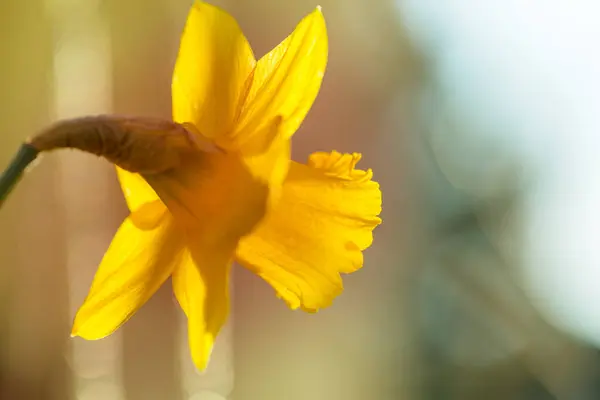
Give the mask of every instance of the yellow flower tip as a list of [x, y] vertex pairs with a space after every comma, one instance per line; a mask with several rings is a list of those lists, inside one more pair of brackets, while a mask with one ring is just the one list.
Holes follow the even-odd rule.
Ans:
[[82, 321], [81, 316], [80, 318], [78, 314], [75, 319], [71, 332], [71, 338], [78, 337], [87, 340], [92, 341], [101, 339], [107, 336], [103, 334], [99, 334], [98, 330], [90, 329], [88, 321]]
[[97, 330], [86, 328], [86, 325], [82, 325], [81, 323], [77, 323], [77, 318], [74, 324], [70, 335], [72, 338], [79, 337], [85, 340], [92, 341], [100, 340], [110, 335], [110, 333], [106, 334]]
[[113, 306], [117, 303], [113, 303], [107, 307], [103, 308], [88, 295], [88, 297], [77, 313], [73, 322], [71, 333], [71, 337], [79, 337], [85, 340], [94, 341], [104, 339], [112, 334], [130, 318], [133, 313], [121, 314]]
[[220, 9], [220, 8], [212, 4], [206, 2], [202, 0], [195, 0], [193, 6], [196, 7], [207, 7], [215, 9]]
[[70, 336], [72, 337], [70, 338], [81, 337], [81, 327], [80, 318], [78, 318], [78, 315], [77, 315], [73, 324]]
[[196, 344], [198, 348], [193, 347], [192, 341], [190, 341], [190, 345], [192, 350], [192, 359], [195, 366], [200, 374], [204, 373], [208, 365], [209, 365], [213, 350], [214, 349], [215, 337], [211, 332], [207, 332], [202, 335], [200, 340]]
[[224, 9], [220, 7], [210, 3], [208, 3], [202, 0], [195, 0], [195, 1], [192, 7], [202, 12], [203, 11], [222, 13], [229, 15]]
[[301, 306], [301, 301], [299, 297], [288, 289], [284, 287], [279, 288], [280, 291], [276, 291], [276, 297], [284, 301], [290, 310], [298, 310]]
[[321, 293], [319, 297], [315, 298], [311, 296], [304, 296], [301, 303], [300, 308], [302, 311], [311, 314], [317, 314], [320, 310], [328, 308], [332, 306], [335, 298], [337, 298], [343, 291], [343, 285], [341, 285], [333, 290], [326, 296], [325, 293]]

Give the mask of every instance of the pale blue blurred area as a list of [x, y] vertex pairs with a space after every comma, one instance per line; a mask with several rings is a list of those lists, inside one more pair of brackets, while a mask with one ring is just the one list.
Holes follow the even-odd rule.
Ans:
[[[597, 151], [600, 146], [600, 57], [597, 48], [600, 37], [600, 3], [593, 1], [541, 1], [397, 0], [397, 12], [424, 59], [426, 77], [418, 103], [425, 158], [431, 225], [434, 239], [430, 260], [423, 274], [420, 293], [425, 347], [441, 378], [436, 381], [447, 390], [430, 398], [479, 398], [468, 385], [489, 389], [499, 385], [504, 389], [517, 378], [491, 372], [489, 385], [481, 375], [482, 371], [505, 368], [513, 374], [521, 366], [527, 382], [538, 383], [538, 389], [514, 390], [509, 398], [591, 399], [600, 397], [600, 372], [596, 346], [600, 344], [600, 245], [600, 158]], [[500, 389], [498, 399], [508, 395]]]

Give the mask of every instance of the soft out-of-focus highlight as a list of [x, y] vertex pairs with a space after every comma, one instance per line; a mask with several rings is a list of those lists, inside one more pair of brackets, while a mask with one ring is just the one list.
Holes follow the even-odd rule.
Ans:
[[600, 126], [595, 109], [600, 102], [600, 60], [595, 49], [600, 30], [595, 20], [600, 7], [592, 1], [502, 2], [487, 1], [476, 5], [466, 0], [444, 2], [398, 0], [398, 11], [426, 61], [426, 77], [420, 100], [420, 131], [428, 156], [430, 182], [427, 197], [432, 199], [433, 241], [420, 292], [425, 346], [429, 353], [427, 391], [437, 390], [447, 398], [485, 398], [562, 399], [591, 399], [600, 396], [600, 362], [597, 349], [600, 339], [597, 279], [600, 274], [600, 253], [598, 247], [600, 214], [598, 210], [600, 161], [596, 155]]
[[[65, 150], [42, 158], [0, 211], [0, 400], [52, 400], [365, 400], [594, 399], [600, 397], [600, 318], [597, 283], [600, 272], [600, 179], [599, 143], [600, 58], [595, 55], [600, 29], [596, 21], [600, 9], [592, 0], [529, 2], [400, 0], [244, 1], [212, 1], [234, 15], [259, 58], [284, 38], [302, 17], [320, 3], [327, 22], [330, 54], [321, 93], [294, 140], [293, 158], [303, 162], [311, 150], [363, 152], [361, 167], [372, 169], [383, 190], [383, 224], [375, 230], [375, 242], [365, 254], [365, 268], [344, 278], [345, 291], [330, 307], [313, 314], [289, 310], [266, 283], [241, 268], [235, 268], [231, 319], [219, 337], [207, 372], [198, 374], [189, 357], [185, 320], [167, 283], [123, 328], [107, 339], [91, 342], [69, 337], [73, 316], [87, 293], [95, 270], [127, 210], [112, 167], [101, 159]], [[9, 1], [0, 2], [0, 165], [6, 165], [22, 141], [56, 119], [106, 113], [170, 118], [171, 109], [171, 75], [182, 28], [192, 0], [47, 0]]]

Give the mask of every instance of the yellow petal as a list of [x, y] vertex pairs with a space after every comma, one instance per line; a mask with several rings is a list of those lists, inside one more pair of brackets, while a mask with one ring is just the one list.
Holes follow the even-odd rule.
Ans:
[[165, 173], [145, 177], [171, 211], [177, 224], [187, 232], [187, 246], [190, 252], [174, 273], [173, 280], [175, 293], [188, 318], [190, 348], [194, 362], [199, 369], [205, 369], [216, 336], [226, 318], [228, 309], [227, 290], [227, 275], [234, 250], [241, 237], [248, 234], [265, 216], [268, 193], [268, 184], [253, 177], [239, 154], [218, 152], [210, 153], [199, 152], [195, 157], [187, 159], [182, 168]]
[[299, 127], [312, 105], [319, 91], [327, 63], [328, 51], [328, 42], [325, 22], [321, 10], [318, 8], [299, 23], [292, 34], [271, 51], [259, 60], [254, 71], [252, 84], [233, 136], [239, 146], [248, 142], [258, 141], [260, 143], [265, 140], [260, 135], [266, 131], [262, 127], [278, 116], [282, 118], [281, 135], [288, 140]]
[[150, 203], [154, 202], [159, 199], [159, 197], [147, 182], [138, 174], [132, 173], [117, 167], [117, 175], [126, 201], [130, 211], [134, 212], [144, 205]]
[[291, 159], [291, 140], [284, 138], [278, 134], [281, 127], [281, 118], [275, 118], [271, 123], [264, 128], [271, 131], [264, 136], [272, 139], [266, 150], [259, 152], [246, 152], [242, 151], [242, 160], [251, 175], [259, 182], [263, 182], [268, 188], [269, 199], [268, 204], [269, 208], [273, 207], [280, 197], [281, 187], [288, 172]]
[[174, 120], [179, 123], [192, 122], [202, 135], [212, 138], [228, 133], [232, 128], [234, 120], [238, 115], [247, 90], [251, 73], [255, 65], [255, 61], [251, 48], [234, 18], [221, 9], [200, 1], [195, 1], [190, 11], [181, 41], [172, 81], [173, 115]]
[[181, 168], [161, 174], [144, 176], [167, 206], [177, 222], [187, 229], [198, 229], [216, 246], [225, 241], [237, 240], [242, 236], [248, 234], [263, 217], [266, 211], [268, 192], [267, 184], [253, 176], [238, 154], [221, 152], [209, 153], [198, 152], [194, 157], [187, 158]]
[[308, 166], [293, 162], [283, 186], [281, 199], [277, 205], [253, 233], [241, 239], [235, 256], [239, 262], [259, 275], [273, 286], [279, 297], [283, 298], [291, 308], [301, 307], [307, 311], [313, 311], [329, 305], [334, 297], [342, 291], [341, 273], [350, 273], [360, 268], [363, 263], [362, 251], [372, 244], [372, 231], [381, 221], [378, 216], [381, 210], [381, 194], [378, 183], [371, 181], [372, 172], [353, 169], [361, 155], [333, 153], [317, 153], [310, 158]]
[[[76, 315], [71, 335], [90, 340], [100, 339], [111, 334], [131, 317], [156, 291], [170, 275], [181, 254], [183, 237], [174, 229], [173, 220], [162, 203], [155, 202], [140, 209], [125, 220], [116, 234], [97, 271], [88, 296]], [[134, 222], [146, 220], [160, 221], [147, 229], [139, 229]]]
[[197, 231], [188, 236], [189, 247], [183, 260], [173, 273], [173, 290], [188, 319], [188, 338], [190, 350], [194, 363], [198, 369], [202, 371], [207, 367], [216, 337], [226, 321], [229, 311], [228, 282], [234, 245], [233, 241], [225, 246], [213, 247], [201, 231]]

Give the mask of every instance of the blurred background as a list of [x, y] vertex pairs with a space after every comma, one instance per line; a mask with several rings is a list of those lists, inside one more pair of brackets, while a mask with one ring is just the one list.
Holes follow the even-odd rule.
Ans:
[[[235, 269], [233, 317], [218, 341], [208, 372], [196, 374], [189, 358], [184, 320], [167, 285], [114, 336], [94, 343], [69, 338], [71, 319], [87, 293], [94, 271], [127, 211], [112, 166], [91, 156], [65, 151], [45, 156], [15, 191], [0, 213], [0, 400], [101, 400], [341, 400], [600, 399], [600, 290], [600, 253], [597, 241], [600, 237], [600, 134], [600, 60], [598, 52], [600, 6], [593, 0], [498, 1], [446, 0], [321, 0], [330, 35], [330, 61], [320, 96], [294, 141], [294, 159], [301, 161], [315, 150], [362, 151], [362, 168], [373, 168], [384, 193], [383, 225], [376, 230], [374, 246], [366, 252], [364, 269], [345, 278], [345, 292], [331, 307], [313, 315], [289, 311], [264, 282], [241, 268]], [[169, 117], [171, 73], [181, 31], [192, 0], [2, 0], [0, 8], [0, 164], [7, 164], [22, 140], [56, 119], [102, 113]], [[236, 17], [259, 57], [280, 42], [317, 3], [307, 0], [213, 1]]]

